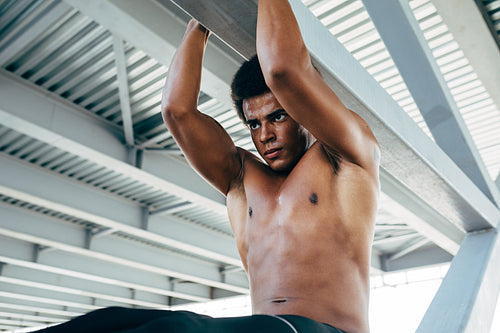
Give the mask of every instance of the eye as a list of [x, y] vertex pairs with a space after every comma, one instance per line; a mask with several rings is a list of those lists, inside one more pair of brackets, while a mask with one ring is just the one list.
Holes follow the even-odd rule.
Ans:
[[274, 119], [276, 121], [280, 121], [285, 119], [285, 114], [279, 114], [275, 116]]
[[259, 124], [255, 122], [251, 122], [253, 123], [249, 123], [248, 125], [251, 130], [254, 130], [258, 128], [259, 126]]

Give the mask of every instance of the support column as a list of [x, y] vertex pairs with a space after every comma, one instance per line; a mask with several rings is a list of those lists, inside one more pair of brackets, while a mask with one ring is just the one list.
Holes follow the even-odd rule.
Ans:
[[500, 194], [490, 177], [472, 138], [450, 92], [407, 0], [363, 0], [363, 3], [403, 78], [437, 144], [493, 203], [500, 207]]
[[489, 229], [489, 230], [467, 234], [457, 255], [453, 260], [450, 268], [418, 328], [416, 333], [464, 333], [489, 332], [495, 309], [500, 288], [500, 240], [497, 229]]

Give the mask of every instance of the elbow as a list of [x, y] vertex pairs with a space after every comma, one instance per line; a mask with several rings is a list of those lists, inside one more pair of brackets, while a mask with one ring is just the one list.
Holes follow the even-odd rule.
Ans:
[[288, 86], [293, 79], [296, 74], [294, 68], [285, 63], [285, 64], [281, 62], [277, 64], [268, 66], [262, 69], [265, 80], [268, 87], [272, 90], [277, 89], [284, 86]]
[[285, 53], [265, 58], [267, 59], [261, 62], [261, 67], [266, 83], [271, 90], [292, 84], [312, 66], [308, 53], [304, 52], [303, 56], [294, 52], [295, 56], [290, 56], [290, 53]]
[[162, 103], [162, 108], [161, 113], [163, 120], [167, 126], [168, 127], [171, 122], [180, 120], [181, 119], [186, 115], [188, 114], [188, 110], [184, 107], [170, 103], [166, 102], [167, 103]]

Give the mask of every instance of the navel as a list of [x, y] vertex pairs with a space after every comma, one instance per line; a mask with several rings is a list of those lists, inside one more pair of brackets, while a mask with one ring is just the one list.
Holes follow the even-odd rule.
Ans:
[[252, 207], [249, 207], [248, 212], [249, 217], [252, 217], [253, 213]]
[[318, 197], [316, 193], [312, 193], [309, 197], [309, 201], [313, 204], [317, 204], [318, 202]]
[[270, 301], [273, 303], [286, 303], [287, 301], [287, 299], [283, 298], [277, 298], [279, 299], [274, 299]]

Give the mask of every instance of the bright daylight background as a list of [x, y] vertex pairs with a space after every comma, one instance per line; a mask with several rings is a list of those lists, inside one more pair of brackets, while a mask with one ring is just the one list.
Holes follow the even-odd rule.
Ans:
[[[389, 273], [378, 276], [373, 276], [371, 280], [370, 321], [371, 333], [411, 333], [415, 331], [426, 310], [430, 304], [444, 277], [449, 267], [448, 264], [428, 268], [416, 269], [407, 272]], [[183, 309], [216, 317], [243, 316], [251, 314], [250, 298], [246, 296], [239, 296], [233, 298], [189, 305], [174, 307], [179, 310]], [[495, 316], [490, 333], [500, 333], [500, 300], [496, 308]], [[487, 332], [476, 332], [480, 333], [489, 333]]]

